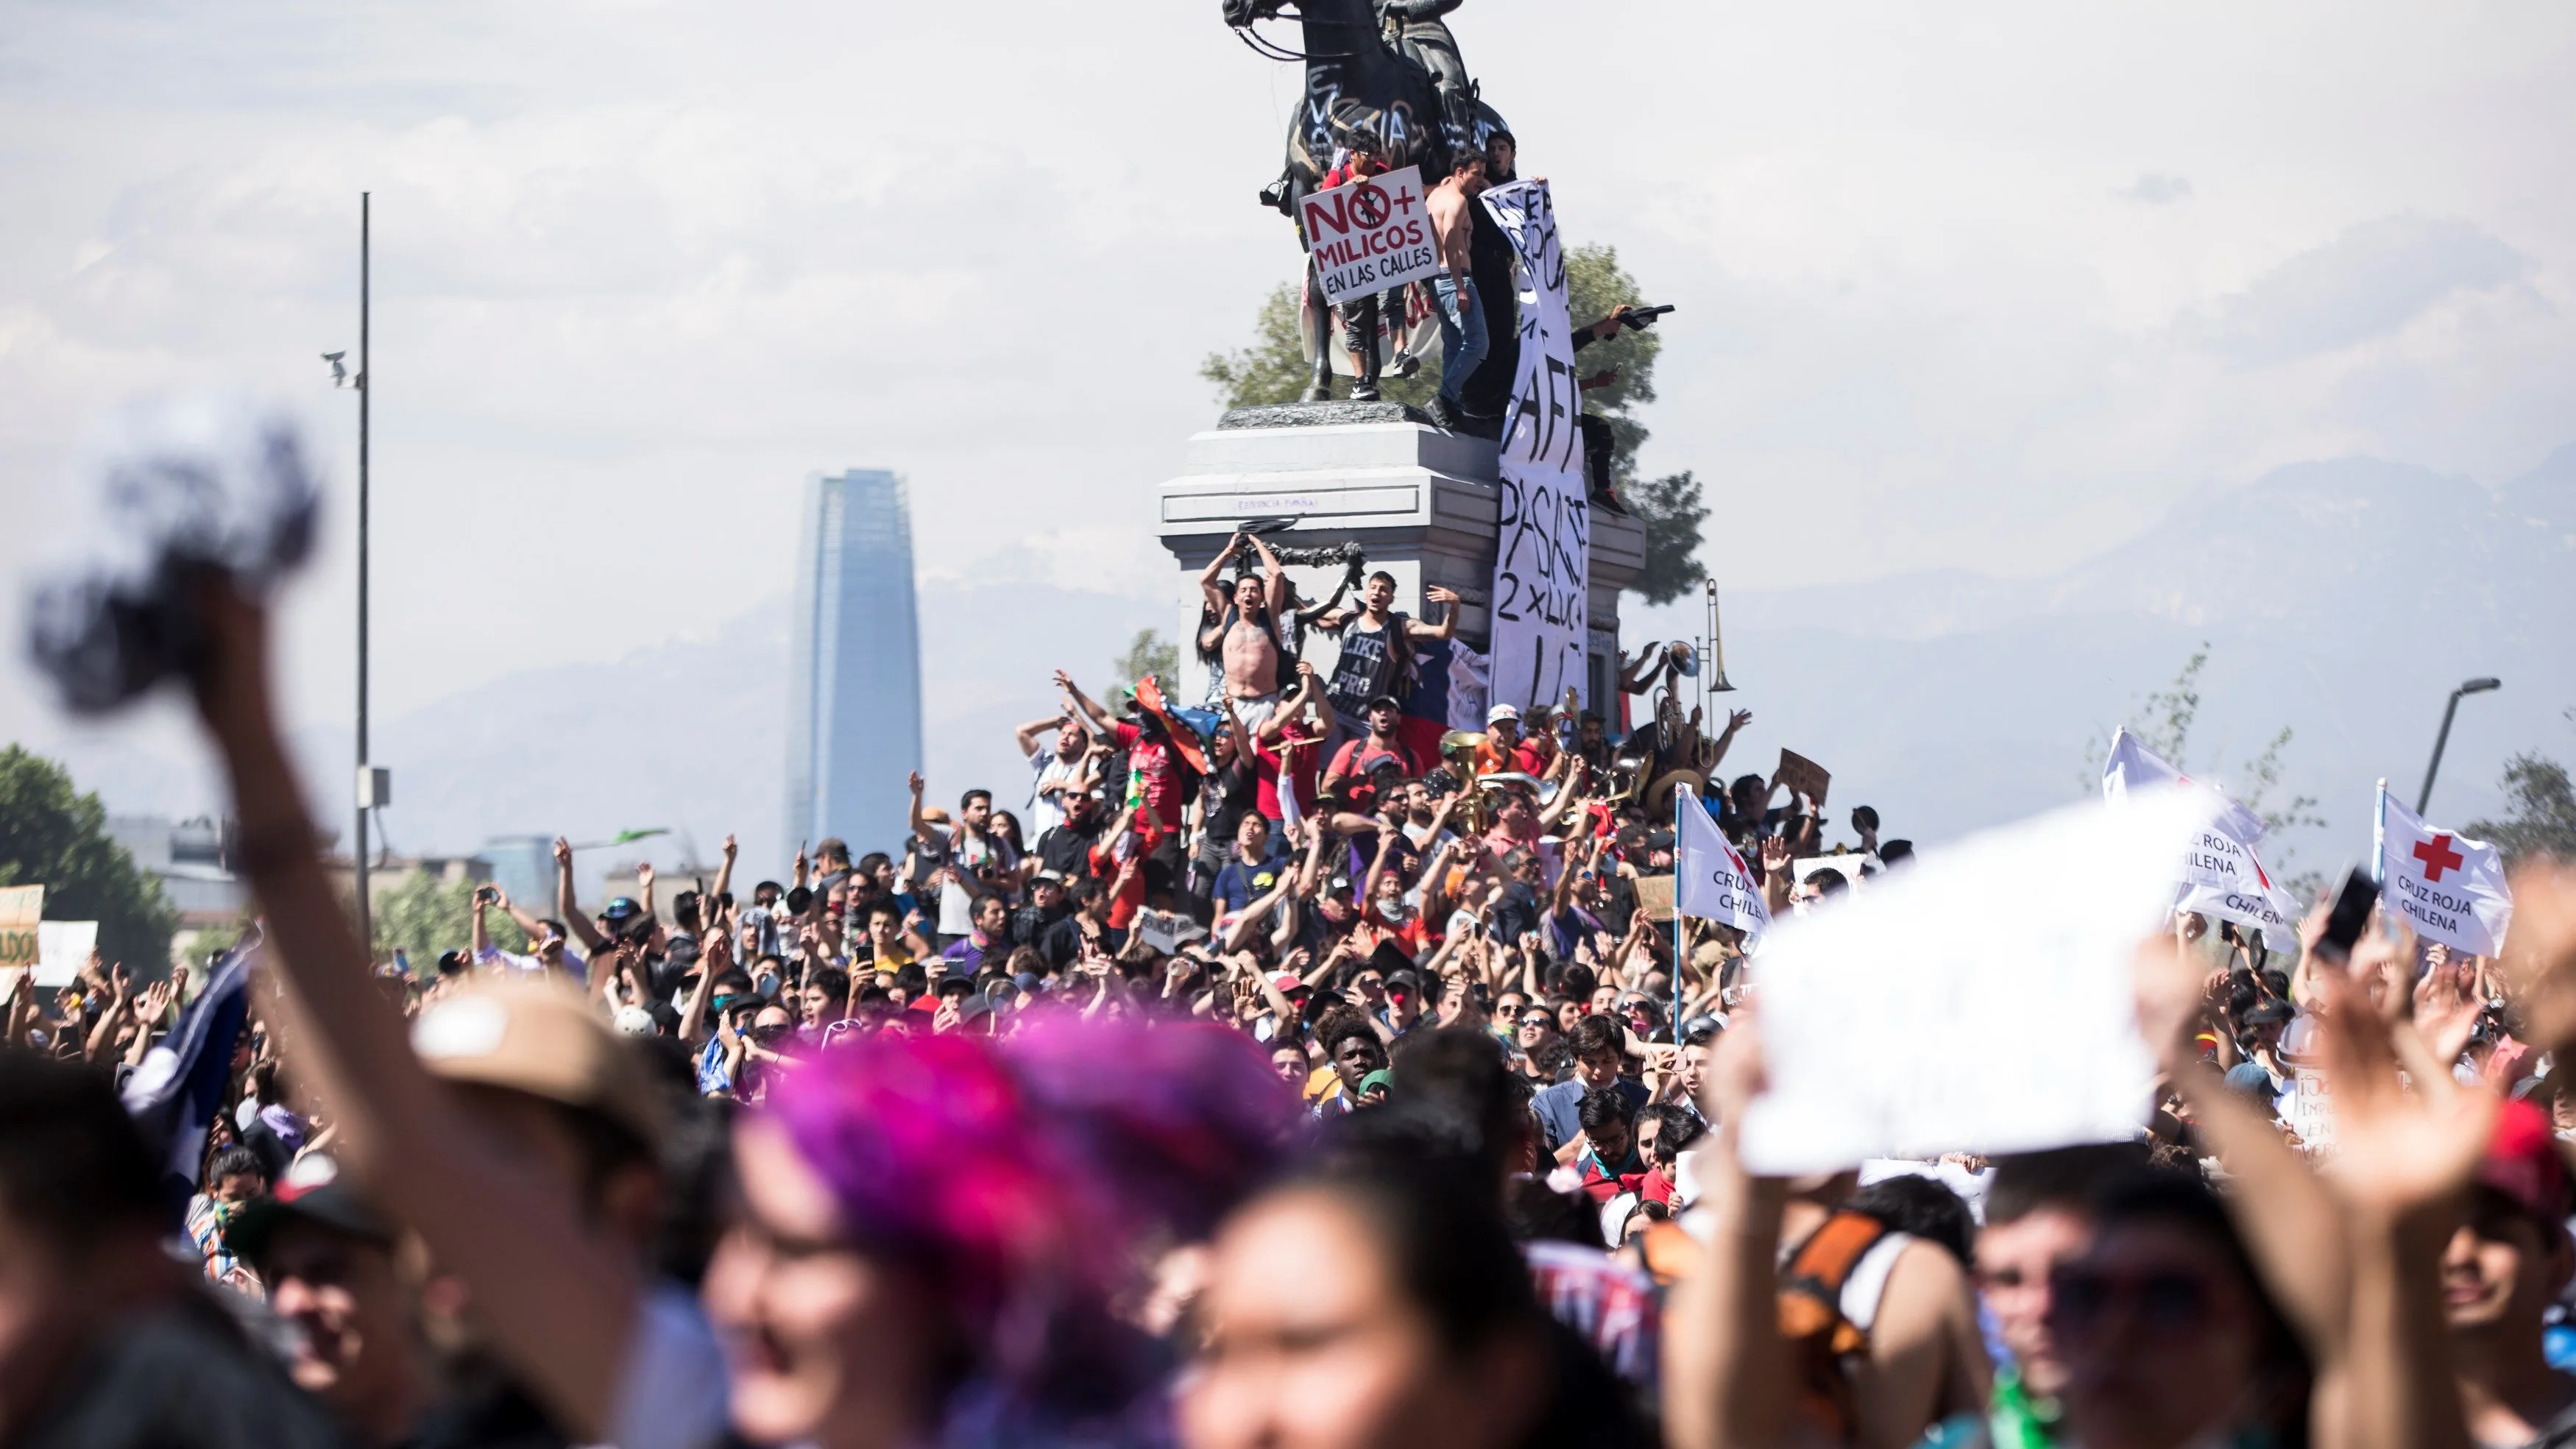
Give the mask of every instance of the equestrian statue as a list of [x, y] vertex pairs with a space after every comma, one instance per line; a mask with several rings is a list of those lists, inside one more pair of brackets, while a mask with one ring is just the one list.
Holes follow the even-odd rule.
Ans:
[[[1284, 173], [1261, 197], [1294, 220], [1302, 200], [1319, 189], [1338, 151], [1371, 155], [1389, 169], [1418, 165], [1427, 181], [1447, 175], [1454, 155], [1484, 151], [1492, 134], [1504, 130], [1500, 117], [1482, 103], [1443, 18], [1463, 0], [1221, 0], [1225, 21], [1258, 54], [1306, 64], [1306, 90], [1288, 128]], [[1311, 258], [1305, 268], [1305, 312], [1314, 361], [1307, 401], [1331, 398], [1330, 308]], [[1376, 307], [1355, 304], [1345, 312], [1346, 340], [1359, 361], [1354, 400], [1377, 400], [1384, 359], [1379, 355]], [[1291, 50], [1259, 34], [1254, 25], [1293, 12], [1302, 27], [1303, 51]]]

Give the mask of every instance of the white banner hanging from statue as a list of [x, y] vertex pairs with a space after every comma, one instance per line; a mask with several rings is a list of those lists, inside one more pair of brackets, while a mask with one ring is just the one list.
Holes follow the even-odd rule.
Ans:
[[1407, 167], [1311, 194], [1302, 200], [1299, 213], [1310, 256], [1323, 292], [1333, 305], [1443, 273], [1439, 250], [1432, 233], [1418, 167]]
[[1482, 224], [1497, 225], [1514, 250], [1518, 285], [1518, 360], [1512, 397], [1506, 410], [1499, 464], [1501, 495], [1491, 614], [1491, 699], [1525, 708], [1558, 699], [1570, 685], [1593, 706], [1586, 664], [1589, 523], [1563, 251], [1546, 182], [1524, 181], [1484, 192]]

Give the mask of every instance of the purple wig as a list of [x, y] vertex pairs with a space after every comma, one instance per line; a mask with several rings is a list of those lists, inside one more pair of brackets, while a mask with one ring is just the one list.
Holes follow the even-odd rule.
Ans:
[[1104, 1314], [1143, 1239], [1159, 1230], [1198, 1236], [1269, 1174], [1296, 1114], [1296, 1102], [1245, 1038], [1212, 1026], [1062, 1022], [1039, 1025], [1011, 1038], [881, 1035], [813, 1057], [780, 1080], [763, 1108], [832, 1192], [855, 1243], [928, 1273], [990, 1372], [1010, 1381], [1044, 1377], [1068, 1321]]

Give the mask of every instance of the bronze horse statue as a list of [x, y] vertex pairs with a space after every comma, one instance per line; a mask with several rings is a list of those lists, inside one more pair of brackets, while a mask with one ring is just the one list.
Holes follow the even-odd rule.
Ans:
[[[1371, 151], [1396, 168], [1419, 164], [1427, 184], [1447, 175], [1453, 154], [1483, 148], [1487, 131], [1501, 124], [1481, 103], [1462, 108], [1463, 121], [1446, 108], [1430, 68], [1390, 43], [1373, 0], [1221, 0], [1225, 20], [1250, 47], [1274, 59], [1305, 62], [1307, 87], [1288, 128], [1285, 173], [1261, 197], [1295, 220], [1302, 200], [1318, 189], [1337, 146]], [[1307, 401], [1330, 398], [1332, 314], [1310, 258], [1305, 270], [1306, 311], [1311, 320], [1314, 363]], [[1304, 50], [1291, 51], [1258, 35], [1253, 25], [1293, 11], [1302, 26]], [[1354, 397], [1374, 398], [1380, 371], [1375, 327], [1365, 329], [1363, 368]]]

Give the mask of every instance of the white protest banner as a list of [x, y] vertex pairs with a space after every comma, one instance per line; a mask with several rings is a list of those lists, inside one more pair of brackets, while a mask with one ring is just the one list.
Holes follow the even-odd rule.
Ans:
[[1491, 700], [1526, 707], [1559, 699], [1568, 684], [1587, 694], [1589, 521], [1566, 285], [1565, 260], [1546, 182], [1522, 181], [1483, 192], [1484, 224], [1497, 225], [1513, 248], [1519, 287], [1518, 358], [1512, 397], [1506, 409], [1499, 463], [1501, 495], [1491, 610]]
[[2118, 802], [2131, 790], [2180, 785], [2207, 791], [2216, 800], [2217, 816], [2197, 834], [2184, 854], [2177, 877], [2181, 889], [2173, 909], [2216, 917], [2263, 929], [2267, 945], [2277, 950], [2295, 949], [2298, 904], [2268, 873], [2254, 847], [2267, 830], [2260, 818], [2215, 787], [2193, 780], [2123, 729], [2117, 731], [2102, 775], [2105, 800]]
[[72, 922], [44, 921], [39, 923], [40, 958], [33, 975], [33, 985], [51, 988], [71, 985], [96, 948], [98, 922]]
[[1424, 202], [1418, 167], [1407, 167], [1308, 195], [1301, 203], [1299, 217], [1323, 292], [1332, 304], [1442, 274], [1443, 268]]
[[1754, 880], [1747, 862], [1721, 832], [1696, 795], [1683, 788], [1678, 809], [1680, 820], [1676, 865], [1675, 904], [1678, 912], [1757, 934], [1769, 928], [1771, 921], [1760, 884]]
[[[2126, 809], [2084, 804], [1970, 838], [1818, 910], [1773, 928], [1755, 970], [1770, 1088], [1750, 1105], [1743, 1123], [1742, 1160], [1759, 1176], [1843, 1170], [1873, 1157], [1932, 1157], [1951, 1150], [1994, 1154], [2132, 1137], [2148, 1116], [2155, 1062], [2135, 1023], [2133, 961], [2139, 942], [2160, 930], [2173, 897], [2172, 861], [2217, 807], [2205, 791], [2130, 791]], [[1978, 930], [1999, 880], [2012, 883], [2012, 930]]]
[[2513, 910], [2500, 852], [2494, 846], [2430, 826], [2386, 794], [2384, 784], [2381, 789], [2381, 889], [2384, 908], [2404, 919], [2419, 936], [2474, 955], [2498, 956]]

